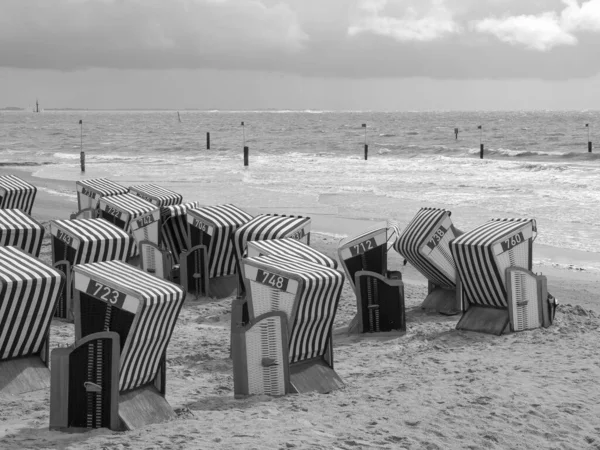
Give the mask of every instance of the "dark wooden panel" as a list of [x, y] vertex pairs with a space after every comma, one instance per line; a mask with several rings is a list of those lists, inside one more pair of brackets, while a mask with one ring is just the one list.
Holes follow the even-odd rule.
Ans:
[[166, 400], [152, 384], [120, 395], [119, 400], [119, 416], [122, 421], [125, 428], [131, 430], [150, 424], [164, 422], [176, 417], [175, 412]]
[[38, 355], [28, 357], [13, 359], [5, 361], [0, 361], [0, 393], [7, 394], [15, 395], [42, 389], [46, 389], [50, 387], [50, 371], [42, 361]]
[[301, 393], [316, 391], [320, 393], [327, 393], [343, 387], [344, 383], [334, 370], [325, 363], [322, 359], [318, 358], [290, 365], [290, 383], [294, 392]]

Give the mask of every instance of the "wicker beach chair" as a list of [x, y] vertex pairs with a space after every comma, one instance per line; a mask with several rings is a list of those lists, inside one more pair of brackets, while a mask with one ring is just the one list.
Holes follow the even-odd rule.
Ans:
[[33, 185], [13, 175], [2, 175], [0, 178], [0, 209], [18, 209], [31, 216], [32, 209], [37, 192], [37, 188]]
[[[379, 223], [358, 235], [342, 239], [338, 246], [338, 257], [356, 296], [358, 313], [351, 321], [348, 328], [348, 332], [372, 332], [398, 330], [405, 331], [404, 292], [400, 271], [388, 271], [387, 258], [389, 249], [392, 248], [398, 237], [399, 231], [397, 224], [393, 221]], [[398, 313], [394, 317], [383, 315], [393, 312]]]
[[456, 266], [450, 250], [450, 242], [462, 233], [454, 227], [451, 217], [451, 212], [444, 209], [434, 208], [421, 208], [400, 235], [393, 248], [422, 274], [428, 279], [428, 294], [420, 307], [433, 310], [449, 315], [458, 314], [462, 308], [456, 292]]
[[234, 390], [236, 395], [250, 395], [254, 394], [283, 395], [287, 393], [315, 391], [325, 393], [342, 387], [343, 383], [333, 368], [331, 331], [344, 280], [342, 273], [327, 266], [289, 256], [273, 255], [245, 258], [242, 262], [244, 277], [246, 282], [249, 320], [246, 324], [232, 322], [232, 357], [234, 365]]
[[532, 246], [537, 233], [536, 222], [532, 219], [494, 219], [450, 241], [450, 248], [457, 267], [458, 277], [457, 291], [461, 298], [464, 312], [457, 325], [457, 329], [483, 332], [499, 335], [509, 330], [518, 331], [525, 329], [550, 326], [553, 319], [555, 304], [553, 297], [547, 295], [546, 277], [532, 273]]
[[0, 211], [0, 246], [15, 246], [23, 250], [29, 254], [37, 258], [39, 256], [45, 231], [44, 227], [34, 219], [22, 211], [17, 209], [5, 209]]
[[[81, 339], [108, 339], [108, 335], [97, 335], [103, 332], [115, 332], [119, 337], [119, 350], [106, 355], [104, 349], [85, 352], [81, 358], [59, 358], [63, 365], [77, 364], [73, 367], [62, 366], [58, 370], [75, 374], [71, 381], [53, 387], [61, 392], [52, 392], [51, 399], [56, 399], [56, 403], [51, 405], [51, 428], [63, 428], [71, 425], [63, 419], [69, 415], [84, 416], [95, 409], [101, 409], [96, 415], [104, 419], [115, 416], [102, 410], [117, 411], [120, 423], [118, 428], [131, 430], [153, 423], [163, 422], [175, 418], [175, 413], [164, 397], [166, 389], [166, 350], [186, 294], [178, 285], [160, 279], [121, 261], [108, 261], [96, 263], [79, 265], [74, 268], [75, 303], [75, 345], [73, 351], [81, 347]], [[116, 362], [118, 368], [118, 400], [116, 405], [111, 394], [114, 384], [91, 386], [91, 395], [81, 391], [81, 381], [85, 380], [88, 372], [107, 366], [111, 367]], [[66, 401], [71, 391], [79, 389], [83, 401], [74, 405]], [[99, 401], [103, 394], [112, 401]], [[90, 428], [96, 427], [96, 421], [92, 419]], [[76, 409], [64, 412], [65, 408]]]
[[66, 274], [66, 283], [60, 296], [56, 310], [56, 317], [73, 320], [72, 293], [72, 269], [73, 265], [112, 260], [126, 261], [135, 256], [136, 249], [134, 240], [127, 232], [103, 219], [77, 219], [73, 220], [50, 220], [50, 227], [52, 250], [52, 262], [54, 267]]
[[97, 210], [99, 206], [100, 199], [108, 196], [124, 194], [128, 192], [127, 188], [113, 181], [103, 178], [96, 178], [76, 181], [76, 185], [78, 205], [78, 212], [71, 216], [72, 219], [79, 218], [96, 218], [98, 214]]
[[50, 373], [48, 369], [49, 333], [52, 319], [65, 278], [64, 274], [44, 264], [40, 261], [17, 247], [0, 247], [0, 394], [14, 395], [50, 387]]

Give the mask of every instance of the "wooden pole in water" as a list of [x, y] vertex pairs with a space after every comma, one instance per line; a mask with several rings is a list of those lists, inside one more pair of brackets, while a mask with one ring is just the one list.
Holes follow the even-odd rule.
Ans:
[[244, 166], [248, 166], [249, 164], [249, 150], [248, 146], [245, 145], [245, 128], [244, 121], [242, 121], [241, 124], [243, 132], [243, 142], [244, 162]]
[[592, 151], [592, 143], [590, 139], [590, 130], [589, 123], [585, 123], [587, 124], [585, 125], [588, 131], [588, 152], [591, 153]]
[[85, 154], [83, 150], [82, 138], [82, 134], [83, 122], [80, 118], [79, 122], [80, 126], [80, 160], [81, 172], [85, 172]]
[[480, 125], [479, 124], [478, 129], [480, 129], [480, 159], [483, 159], [484, 157], [484, 145], [482, 142], [482, 125]]
[[206, 148], [209, 149], [210, 149], [210, 132], [207, 132], [206, 135]]
[[367, 160], [368, 158], [368, 154], [367, 135], [367, 126], [364, 122], [362, 125], [362, 126], [365, 130], [365, 134], [364, 151], [364, 159]]

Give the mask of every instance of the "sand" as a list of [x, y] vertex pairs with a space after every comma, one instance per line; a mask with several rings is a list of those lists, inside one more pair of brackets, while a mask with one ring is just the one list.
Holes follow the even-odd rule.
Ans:
[[[533, 267], [548, 276], [549, 291], [560, 301], [554, 324], [548, 328], [496, 336], [454, 330], [459, 316], [448, 317], [421, 310], [419, 306], [426, 294], [426, 279], [392, 251], [389, 260], [389, 269], [402, 271], [405, 284], [407, 333], [348, 335], [345, 329], [356, 312], [356, 299], [346, 282], [334, 326], [334, 354], [336, 371], [345, 382], [345, 388], [328, 394], [297, 394], [279, 398], [256, 396], [240, 400], [233, 397], [232, 362], [229, 358], [229, 333], [231, 298], [219, 300], [187, 298], [167, 351], [167, 398], [179, 417], [169, 422], [122, 433], [103, 429], [82, 433], [49, 432], [49, 391], [38, 391], [18, 396], [0, 396], [0, 449], [76, 449], [382, 449], [600, 449], [600, 330], [599, 273], [562, 266]], [[77, 208], [73, 198], [39, 192], [32, 214], [46, 225], [51, 218], [66, 218]], [[73, 344], [73, 325], [55, 318], [51, 328], [51, 348]], [[311, 245], [335, 259], [338, 239], [313, 232]], [[74, 191], [74, 183], [35, 179], [35, 184], [59, 192]], [[51, 261], [49, 239], [45, 239], [41, 258]]]

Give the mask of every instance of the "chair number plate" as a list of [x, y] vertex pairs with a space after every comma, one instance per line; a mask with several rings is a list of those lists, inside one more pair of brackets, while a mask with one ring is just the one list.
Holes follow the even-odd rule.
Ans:
[[146, 226], [154, 222], [155, 222], [155, 220], [153, 214], [151, 214], [139, 219], [136, 220], [138, 228], [141, 228]]
[[93, 199], [97, 198], [96, 197], [96, 193], [84, 187], [82, 187], [82, 194], [92, 198]]
[[85, 292], [99, 299], [104, 301], [109, 304], [116, 307], [121, 308], [126, 298], [126, 294], [93, 280], [90, 281]]
[[525, 241], [525, 239], [522, 232], [520, 232], [503, 241], [501, 241], [502, 251], [505, 252], [511, 249]]
[[364, 253], [377, 247], [376, 242], [374, 238], [369, 239], [349, 247], [351, 255], [353, 257]]
[[119, 219], [121, 218], [122, 212], [118, 211], [117, 209], [112, 207], [108, 205], [106, 205], [104, 211], [110, 215], [111, 215], [118, 218]]
[[286, 291], [288, 286], [289, 280], [288, 278], [258, 269], [256, 281], [262, 284], [281, 290]]
[[432, 250], [434, 250], [448, 231], [444, 226], [440, 225], [440, 226], [435, 232], [431, 238], [427, 243], [427, 246]]

